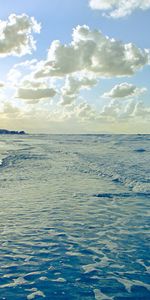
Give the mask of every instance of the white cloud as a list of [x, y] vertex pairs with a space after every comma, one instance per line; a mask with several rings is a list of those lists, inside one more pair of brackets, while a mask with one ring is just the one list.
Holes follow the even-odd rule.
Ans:
[[30, 88], [31, 89], [27, 88], [19, 88], [18, 91], [17, 98], [20, 98], [26, 100], [40, 100], [44, 98], [50, 98], [54, 97], [56, 93], [54, 89], [50, 88], [41, 89], [39, 88], [35, 89], [34, 87], [34, 89]]
[[35, 17], [30, 17], [24, 14], [21, 15], [11, 14], [8, 19], [8, 20], [4, 21], [0, 20], [0, 57], [4, 57], [10, 55], [23, 56], [21, 55], [29, 54], [33, 51], [32, 50], [36, 48], [36, 44], [33, 37], [32, 33], [39, 33], [40, 31], [40, 26], [34, 18]]
[[13, 68], [15, 69], [22, 68], [33, 69], [35, 64], [37, 63], [37, 59], [31, 59], [33, 60], [29, 60], [23, 61], [14, 65]]
[[22, 75], [20, 71], [14, 68], [12, 68], [7, 75], [7, 79], [9, 83], [10, 86], [13, 87], [17, 86], [19, 81], [20, 81], [21, 75]]
[[126, 119], [126, 121], [132, 117], [134, 116], [132, 115], [135, 108], [136, 103], [133, 99], [127, 100], [129, 101], [123, 102], [118, 100], [114, 100], [113, 98], [109, 104], [104, 106], [100, 114], [100, 118], [101, 117], [108, 123], [113, 121], [114, 122], [118, 121], [120, 122]]
[[87, 88], [87, 89], [93, 86], [97, 83], [97, 80], [93, 78], [90, 78], [86, 76], [79, 78], [81, 77], [78, 77], [68, 76], [66, 80], [65, 86], [62, 89], [63, 93], [66, 93], [64, 94], [69, 95], [78, 94], [79, 90], [82, 89]]
[[138, 9], [145, 10], [150, 9], [150, 0], [90, 0], [89, 3], [90, 7], [95, 10], [109, 11], [107, 15], [112, 17], [114, 18], [118, 18], [123, 17], [127, 15], [129, 15], [133, 12]]
[[143, 102], [144, 101], [140, 101], [136, 103], [133, 113], [133, 116], [142, 118], [143, 120], [148, 119], [150, 122], [150, 106], [148, 107], [145, 106]]
[[63, 94], [61, 97], [60, 104], [65, 106], [69, 105], [73, 105], [71, 104], [74, 103], [76, 100], [76, 96], [74, 95], [69, 95]]
[[130, 84], [126, 82], [119, 84], [114, 86], [110, 91], [103, 94], [103, 97], [106, 98], [122, 98], [133, 97], [137, 96], [142, 93], [146, 91], [148, 89], [144, 88], [139, 88], [132, 84]]
[[130, 76], [147, 64], [149, 59], [149, 50], [142, 50], [131, 43], [125, 44], [123, 42], [115, 40], [103, 35], [102, 33], [96, 30], [92, 31], [90, 29], [88, 26], [84, 25], [85, 26], [78, 26], [73, 30], [72, 41], [69, 45], [63, 45], [58, 41], [53, 41], [49, 49], [48, 54], [47, 60], [39, 62], [37, 65], [37, 68], [35, 72], [35, 77], [49, 77], [55, 76], [60, 77], [77, 72], [89, 72], [93, 74], [98, 77]]
[[125, 102], [123, 101], [119, 101], [119, 99], [114, 99], [107, 105], [105, 105], [100, 113], [100, 118], [102, 118], [107, 122], [117, 122], [115, 121], [121, 122], [125, 121], [138, 119], [140, 118], [142, 119], [143, 117], [143, 121], [150, 119], [150, 107], [146, 107], [143, 101], [136, 101], [132, 99], [126, 100]]
[[144, 102], [142, 101], [136, 101], [132, 99], [128, 99], [125, 101], [121, 101], [112, 99], [110, 103], [104, 106], [101, 110], [97, 110], [94, 106], [84, 101], [79, 104], [74, 106], [73, 115], [80, 121], [85, 122], [87, 121], [99, 124], [104, 124], [107, 126], [111, 126], [109, 125], [115, 123], [121, 126], [122, 123], [126, 124], [131, 121], [135, 122], [134, 121], [138, 122], [138, 120], [143, 123], [148, 123], [150, 119], [150, 107], [145, 106]]
[[13, 101], [11, 102], [0, 103], [0, 109], [1, 127], [9, 127], [15, 129], [22, 128], [27, 131], [32, 129], [35, 130], [45, 130], [45, 132], [52, 129], [52, 132], [72, 132], [74, 125], [76, 124], [79, 131], [77, 132], [81, 132], [81, 128], [87, 132], [98, 132], [102, 131], [121, 132], [149, 132], [148, 127], [150, 119], [150, 107], [146, 107], [142, 101], [135, 101], [131, 99], [128, 99], [124, 101], [115, 100], [113, 99], [100, 111], [95, 107], [85, 101], [81, 102], [80, 104], [72, 105], [72, 107], [65, 106], [61, 107], [56, 105], [55, 107], [45, 106], [39, 104], [35, 106], [31, 105], [26, 106], [26, 105], [21, 106]]
[[67, 76], [65, 83], [61, 90], [61, 102], [59, 102], [63, 105], [69, 105], [73, 103], [75, 101], [79, 94], [80, 90], [85, 89], [89, 89], [95, 85], [96, 85], [97, 81], [95, 78], [86, 76], [87, 75], [81, 76], [75, 76], [69, 75], [71, 76]]
[[28, 101], [28, 103], [32, 103], [30, 104], [36, 103], [43, 99], [53, 98], [56, 94], [57, 93], [55, 89], [53, 87], [49, 87], [46, 83], [37, 81], [32, 81], [26, 80], [21, 83], [21, 86], [18, 87], [17, 92], [15, 97], [24, 100]]
[[74, 110], [75, 114], [77, 117], [78, 118], [83, 121], [89, 120], [93, 121], [91, 120], [96, 120], [98, 117], [98, 115], [95, 109], [89, 104], [85, 101], [83, 102], [82, 102], [78, 105], [76, 106]]
[[9, 71], [7, 75], [8, 85], [12, 87], [17, 87], [26, 79], [23, 79], [27, 77], [30, 82], [34, 81], [33, 80], [31, 72], [34, 68], [37, 61], [36, 59], [31, 59], [33, 60], [29, 60], [23, 61], [19, 63], [14, 65]]
[[6, 118], [10, 119], [15, 118], [19, 118], [21, 116], [21, 112], [19, 108], [14, 104], [13, 104], [10, 102], [7, 101], [3, 103], [2, 104], [0, 108], [0, 114], [1, 118]]

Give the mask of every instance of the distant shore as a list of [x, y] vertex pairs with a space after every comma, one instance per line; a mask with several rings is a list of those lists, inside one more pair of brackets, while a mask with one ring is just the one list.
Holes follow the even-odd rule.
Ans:
[[28, 134], [24, 131], [17, 131], [4, 129], [0, 129], [0, 135], [5, 135], [9, 134], [12, 135], [23, 135]]

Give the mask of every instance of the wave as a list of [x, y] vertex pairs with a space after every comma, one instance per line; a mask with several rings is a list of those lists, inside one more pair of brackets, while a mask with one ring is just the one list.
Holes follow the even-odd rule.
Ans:
[[134, 196], [139, 197], [144, 197], [145, 199], [145, 196], [150, 197], [150, 193], [148, 192], [142, 193], [144, 192], [139, 192], [135, 193], [131, 192], [132, 193], [100, 193], [92, 195], [95, 197], [102, 198], [107, 198], [111, 199], [116, 198], [129, 198]]
[[143, 148], [139, 148], [134, 150], [136, 152], [137, 152], [141, 153], [147, 151]]
[[7, 163], [6, 163], [9, 158], [9, 154], [3, 154], [2, 156], [1, 154], [0, 161], [0, 168], [4, 167]]

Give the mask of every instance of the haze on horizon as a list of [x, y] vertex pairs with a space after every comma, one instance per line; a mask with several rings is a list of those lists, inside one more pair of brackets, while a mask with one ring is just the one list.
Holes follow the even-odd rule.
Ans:
[[33, 0], [32, 2], [15, 0], [11, 4], [9, 0], [1, 1], [0, 24], [0, 59], [1, 63], [0, 84], [0, 127], [12, 130], [24, 130], [28, 132], [61, 133], [97, 133], [101, 132], [122, 133], [150, 133], [150, 107], [149, 103], [150, 95], [150, 86], [149, 82], [150, 74], [150, 45], [148, 28], [150, 27], [150, 0], [131, 1], [97, 0], [79, 0], [75, 1], [65, 0], [61, 1], [57, 0], [53, 3], [47, 0]]

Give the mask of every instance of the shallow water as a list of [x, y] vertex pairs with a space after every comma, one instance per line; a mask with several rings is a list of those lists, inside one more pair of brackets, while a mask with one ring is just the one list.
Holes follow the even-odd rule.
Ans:
[[2, 161], [0, 169], [0, 299], [16, 299], [20, 300], [27, 299], [94, 300], [100, 300], [113, 299], [117, 300], [130, 299], [150, 299], [149, 221], [150, 173], [149, 155], [150, 151], [150, 135], [144, 135], [61, 135], [36, 135], [32, 136], [0, 136], [0, 157]]

